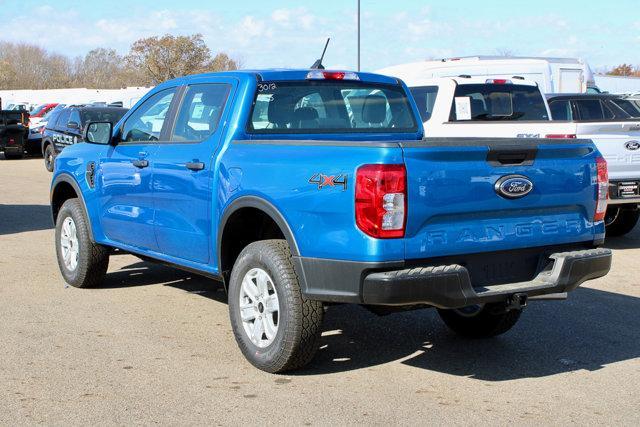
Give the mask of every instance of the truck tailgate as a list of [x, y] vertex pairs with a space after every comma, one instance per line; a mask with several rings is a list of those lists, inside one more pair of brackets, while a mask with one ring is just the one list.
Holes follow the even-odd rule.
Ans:
[[610, 180], [622, 180], [632, 178], [640, 178], [640, 122], [636, 121], [625, 121], [621, 122], [581, 122], [577, 123], [577, 134], [579, 138], [584, 138], [593, 140], [596, 145], [608, 164], [609, 176]]
[[[602, 228], [594, 227], [593, 218], [596, 202], [596, 159], [598, 152], [590, 141], [578, 140], [460, 138], [428, 138], [419, 142], [401, 143], [407, 171], [408, 210], [405, 245], [406, 259], [422, 259], [464, 253], [469, 254], [593, 241]], [[531, 192], [520, 198], [507, 198], [496, 189], [496, 184], [501, 178], [516, 175], [528, 178], [532, 184]]]
[[425, 135], [430, 138], [433, 137], [473, 137], [528, 138], [543, 138], [547, 135], [552, 134], [560, 135], [571, 134], [575, 134], [577, 124], [570, 122], [538, 121], [460, 121], [458, 122], [446, 122], [439, 125], [430, 125], [428, 122], [425, 127]]

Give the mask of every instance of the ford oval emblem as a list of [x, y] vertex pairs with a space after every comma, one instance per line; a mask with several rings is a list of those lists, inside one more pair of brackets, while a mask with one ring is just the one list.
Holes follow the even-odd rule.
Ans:
[[505, 198], [510, 199], [520, 198], [525, 196], [533, 190], [533, 183], [527, 177], [520, 175], [510, 175], [501, 177], [495, 184], [495, 190], [497, 194]]
[[634, 151], [640, 149], [640, 142], [636, 140], [632, 140], [625, 143], [625, 148], [629, 150]]

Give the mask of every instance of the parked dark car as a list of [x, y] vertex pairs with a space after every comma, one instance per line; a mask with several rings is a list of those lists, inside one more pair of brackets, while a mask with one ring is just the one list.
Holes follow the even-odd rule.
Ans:
[[84, 106], [75, 106], [73, 105], [53, 112], [42, 134], [42, 151], [46, 169], [52, 173], [54, 165], [54, 158], [58, 154], [67, 146], [84, 141], [84, 130], [88, 122], [106, 122], [117, 123], [120, 119], [128, 110], [124, 108]]
[[627, 120], [640, 118], [640, 107], [623, 96], [610, 94], [578, 93], [580, 94], [548, 94], [547, 98], [553, 120], [590, 121], [615, 120]]
[[4, 151], [5, 159], [18, 159], [24, 157], [29, 131], [28, 125], [29, 119], [29, 113], [24, 110], [0, 110], [0, 151]]

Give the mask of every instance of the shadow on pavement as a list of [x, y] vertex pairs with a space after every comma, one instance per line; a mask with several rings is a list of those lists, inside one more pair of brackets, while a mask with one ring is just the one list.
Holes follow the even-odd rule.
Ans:
[[595, 371], [609, 364], [640, 357], [640, 298], [585, 288], [576, 290], [566, 302], [532, 302], [514, 328], [505, 335], [487, 340], [472, 340], [460, 338], [450, 333], [440, 321], [435, 310], [424, 310], [392, 315], [381, 319], [359, 307], [341, 306], [331, 308], [325, 319], [324, 331], [331, 331], [328, 336], [323, 336], [319, 353], [310, 368], [298, 375], [310, 375], [359, 369], [399, 360], [408, 365], [428, 370], [490, 381], [502, 381], [523, 378], [535, 378], [578, 370]]
[[640, 248], [640, 226], [636, 226], [631, 232], [623, 236], [617, 237], [613, 237], [607, 236], [605, 242], [604, 247], [612, 249], [633, 249]]
[[0, 235], [5, 235], [33, 231], [52, 229], [53, 225], [50, 207], [47, 205], [16, 205], [0, 204]]
[[226, 303], [227, 299], [223, 284], [212, 279], [162, 265], [144, 261], [140, 261], [113, 272], [109, 272], [106, 276], [104, 283], [100, 288], [105, 289], [111, 289], [153, 285], [161, 284], [165, 286], [169, 286], [181, 289], [187, 292], [194, 293], [217, 301]]
[[[607, 365], [640, 357], [640, 298], [587, 288], [580, 288], [569, 296], [569, 300], [561, 302], [531, 302], [516, 326], [504, 336], [486, 340], [472, 340], [460, 338], [450, 332], [439, 319], [436, 310], [427, 309], [379, 317], [356, 305], [338, 305], [329, 307], [324, 320], [320, 349], [308, 368], [287, 375], [308, 376], [362, 369], [397, 361], [421, 369], [491, 381], [503, 381], [522, 378], [536, 378], [579, 370], [595, 371]], [[161, 284], [174, 287], [221, 302], [226, 302], [226, 294], [221, 284], [213, 280], [148, 262], [137, 262], [118, 271], [109, 273], [104, 287], [115, 288]]]

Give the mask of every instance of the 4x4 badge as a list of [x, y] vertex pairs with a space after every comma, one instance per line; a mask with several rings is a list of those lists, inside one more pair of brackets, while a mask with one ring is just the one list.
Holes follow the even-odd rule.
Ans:
[[326, 187], [331, 187], [342, 186], [344, 192], [347, 188], [347, 182], [348, 182], [346, 174], [330, 175], [316, 173], [310, 178], [308, 182], [312, 184], [316, 184], [319, 191], [320, 190]]

